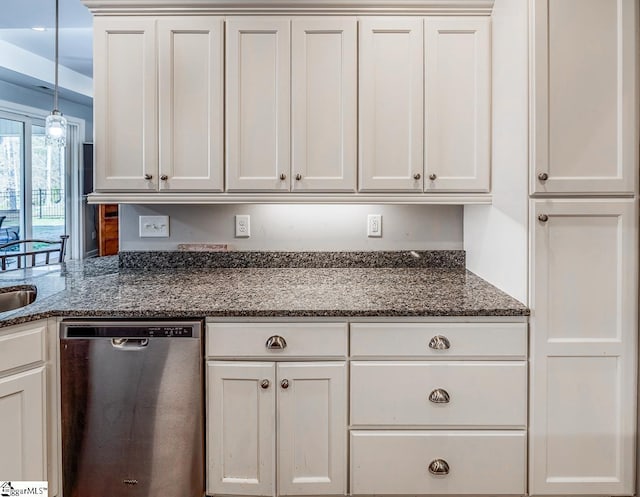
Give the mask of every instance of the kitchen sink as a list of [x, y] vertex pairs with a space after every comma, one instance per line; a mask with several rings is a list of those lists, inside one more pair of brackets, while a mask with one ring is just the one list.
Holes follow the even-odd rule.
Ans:
[[0, 289], [0, 312], [4, 312], [21, 308], [35, 301], [37, 294], [37, 289], [35, 286], [27, 285], [16, 288], [16, 286], [6, 290]]

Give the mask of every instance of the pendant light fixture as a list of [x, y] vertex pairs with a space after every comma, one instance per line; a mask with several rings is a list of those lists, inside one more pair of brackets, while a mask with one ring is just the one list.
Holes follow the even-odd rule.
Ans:
[[53, 110], [50, 115], [46, 117], [45, 127], [46, 144], [52, 146], [59, 148], [64, 148], [66, 144], [67, 126], [67, 122], [58, 108], [58, 79], [59, 57], [59, 0], [55, 0], [55, 74], [54, 101]]

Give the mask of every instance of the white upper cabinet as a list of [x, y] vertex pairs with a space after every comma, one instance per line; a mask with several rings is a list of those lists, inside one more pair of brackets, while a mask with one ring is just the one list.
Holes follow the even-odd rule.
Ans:
[[425, 191], [490, 191], [490, 124], [491, 108], [490, 19], [481, 17], [434, 17], [425, 19]]
[[364, 17], [360, 19], [359, 112], [359, 159], [360, 191], [370, 191], [400, 190], [423, 192], [423, 19], [418, 17]]
[[318, 18], [295, 18], [292, 22], [292, 154], [292, 191], [356, 191], [357, 135], [357, 20], [352, 17], [322, 17]]
[[143, 17], [96, 17], [94, 24], [95, 39], [94, 54], [96, 163], [95, 186], [97, 191], [223, 191], [222, 122], [223, 22], [221, 17], [169, 17], [160, 19]]
[[632, 194], [636, 188], [638, 155], [637, 98], [637, 75], [636, 23], [638, 0], [532, 0], [532, 60], [531, 144], [532, 160], [530, 187], [532, 193]]
[[293, 202], [391, 202], [406, 198], [408, 202], [490, 202], [490, 169], [491, 47], [490, 0], [461, 0], [442, 6], [439, 0], [411, 3], [398, 11], [369, 0], [337, 4], [324, 0], [314, 4], [288, 1], [271, 5], [243, 2], [233, 3], [204, 0], [189, 13], [175, 3], [145, 2], [145, 7], [118, 0], [124, 11], [109, 0], [83, 0], [98, 12], [94, 20], [96, 193], [89, 202], [186, 203], [221, 203], [239, 201], [282, 201], [286, 192]]
[[491, 106], [490, 61], [490, 19], [481, 17], [373, 18], [360, 19], [360, 116], [360, 191], [488, 192], [490, 188], [490, 110]]
[[604, 200], [558, 200], [532, 200], [532, 262], [531, 303], [533, 319], [530, 332], [531, 340], [529, 492], [533, 495], [633, 495], [635, 477], [637, 330], [638, 325], [637, 254], [637, 201], [632, 199]]
[[227, 148], [226, 157], [227, 191], [288, 191], [290, 182], [290, 25], [289, 19], [265, 17], [244, 17], [227, 19], [226, 54], [226, 133]]
[[227, 22], [227, 191], [354, 191], [356, 182], [357, 26], [356, 19], [351, 17], [294, 18], [288, 19], [261, 17], [230, 18]]
[[94, 103], [95, 156], [95, 190], [156, 190], [158, 185], [157, 82], [156, 69], [155, 20], [143, 17], [95, 17], [94, 22]]
[[223, 80], [223, 20], [219, 17], [197, 17], [177, 17], [163, 18], [158, 21], [159, 56], [158, 61], [159, 81], [159, 105], [160, 153], [159, 160], [159, 190], [192, 190], [223, 191]]

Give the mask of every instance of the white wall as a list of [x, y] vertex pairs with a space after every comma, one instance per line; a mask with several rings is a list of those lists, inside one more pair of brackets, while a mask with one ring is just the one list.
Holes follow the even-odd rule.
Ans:
[[[462, 206], [368, 205], [213, 205], [191, 206], [144, 206], [122, 205], [120, 209], [120, 250], [175, 250], [178, 243], [227, 243], [232, 250], [324, 251], [442, 249], [462, 249]], [[138, 215], [170, 215], [170, 238], [139, 238]], [[234, 218], [235, 214], [249, 214], [251, 218], [251, 237], [247, 239], [234, 238]], [[368, 238], [366, 228], [367, 214], [383, 214], [383, 238]]]
[[528, 154], [528, 7], [527, 0], [495, 0], [492, 21], [493, 70], [492, 141], [492, 185], [493, 203], [489, 206], [464, 206], [464, 246], [467, 258], [467, 268], [522, 302], [528, 302], [527, 279], [528, 246], [527, 242]]

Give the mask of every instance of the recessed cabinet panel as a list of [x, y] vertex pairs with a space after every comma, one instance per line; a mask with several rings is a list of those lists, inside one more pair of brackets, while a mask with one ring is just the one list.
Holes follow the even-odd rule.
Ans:
[[96, 167], [95, 184], [96, 190], [134, 190], [143, 191], [157, 189], [157, 166], [158, 150], [157, 125], [155, 20], [148, 18], [130, 17], [112, 18], [95, 17], [94, 22], [94, 57], [96, 61], [94, 70], [95, 140]]
[[[636, 81], [637, 62], [636, 23], [638, 4], [637, 0], [534, 0], [532, 13], [533, 53], [533, 92], [532, 163], [531, 192], [536, 193], [633, 193], [637, 181], [638, 143]], [[548, 179], [539, 179], [539, 174], [546, 174]]]
[[351, 17], [342, 18], [328, 17], [319, 19], [297, 18], [292, 21], [292, 134], [293, 140], [292, 191], [354, 191], [356, 186], [357, 100], [357, 20]]
[[490, 166], [490, 113], [491, 97], [490, 74], [490, 19], [478, 17], [472, 18], [464, 17], [449, 19], [444, 16], [425, 19], [425, 191], [488, 191]]
[[203, 17], [165, 18], [158, 20], [159, 55], [158, 62], [159, 79], [160, 167], [159, 190], [223, 191], [223, 185], [223, 38], [223, 22], [221, 17]]
[[214, 494], [271, 496], [275, 494], [274, 466], [275, 462], [275, 363], [214, 362], [210, 360], [207, 364], [207, 426], [207, 493]]
[[547, 480], [558, 483], [571, 483], [581, 478], [588, 481], [620, 484], [619, 459], [618, 445], [624, 434], [620, 429], [620, 411], [613, 406], [621, 406], [620, 389], [611, 387], [619, 383], [621, 362], [618, 357], [548, 357], [547, 362], [547, 396], [546, 410], [548, 435], [547, 439], [548, 457]]
[[227, 191], [259, 190], [266, 191], [289, 191], [290, 148], [290, 21], [285, 19], [248, 17], [227, 19], [226, 59]]
[[401, 190], [423, 192], [423, 23], [422, 18], [385, 17], [360, 18], [359, 115], [359, 155], [360, 191]]
[[344, 362], [330, 363], [278, 363], [278, 438], [279, 456], [278, 481], [280, 495], [346, 495], [347, 442], [347, 411], [346, 366]]
[[43, 366], [26, 372], [17, 374], [0, 379], [0, 438], [3, 442], [4, 450], [0, 451], [0, 472], [5, 480], [15, 480], [38, 481], [47, 480], [47, 469], [46, 454], [47, 450], [45, 424], [46, 420], [45, 407], [45, 370]]
[[531, 377], [530, 400], [530, 494], [572, 494], [626, 495], [633, 494], [636, 420], [637, 280], [637, 209], [635, 200], [592, 200], [538, 200], [532, 202], [532, 287], [531, 306], [535, 313], [531, 325]]

